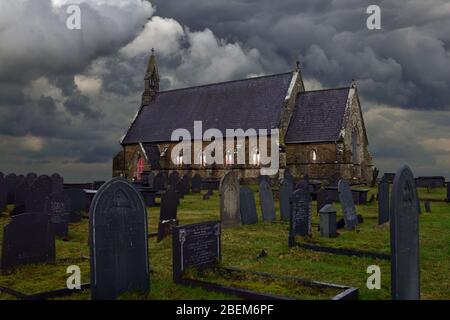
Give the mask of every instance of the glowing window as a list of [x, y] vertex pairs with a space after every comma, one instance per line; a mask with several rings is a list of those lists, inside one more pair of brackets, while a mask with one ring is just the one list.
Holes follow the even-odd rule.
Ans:
[[313, 161], [317, 161], [317, 152], [314, 150], [312, 150], [311, 153], [311, 160]]

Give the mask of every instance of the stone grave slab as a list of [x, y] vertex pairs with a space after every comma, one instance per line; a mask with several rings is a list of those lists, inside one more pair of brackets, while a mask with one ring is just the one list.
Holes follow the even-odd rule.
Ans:
[[263, 220], [264, 221], [274, 221], [276, 218], [273, 195], [272, 190], [270, 184], [263, 180], [259, 185], [259, 197], [260, 201]]
[[240, 193], [239, 183], [238, 179], [234, 172], [230, 171], [222, 178], [220, 185], [220, 214], [223, 227], [231, 227], [235, 226], [240, 225], [240, 198], [239, 191]]
[[338, 188], [340, 201], [344, 214], [345, 226], [347, 230], [354, 230], [358, 223], [357, 215], [353, 197], [352, 192], [348, 183], [345, 179], [341, 179], [338, 184]]
[[258, 219], [254, 195], [253, 191], [247, 186], [240, 187], [240, 209], [241, 219], [242, 225], [249, 225], [258, 223]]
[[52, 182], [51, 178], [45, 175], [42, 175], [37, 178], [29, 188], [29, 191], [26, 200], [25, 204], [26, 212], [45, 213], [45, 202], [47, 198], [52, 192]]

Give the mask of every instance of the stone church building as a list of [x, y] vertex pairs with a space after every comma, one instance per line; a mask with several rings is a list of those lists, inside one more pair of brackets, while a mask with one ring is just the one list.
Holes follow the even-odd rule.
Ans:
[[[140, 180], [142, 171], [169, 172], [176, 170], [181, 174], [187, 173], [192, 176], [198, 172], [204, 179], [218, 180], [230, 169], [236, 171], [241, 179], [247, 182], [255, 181], [260, 173], [259, 151], [255, 148], [249, 150], [248, 137], [241, 141], [245, 141], [245, 146], [236, 142], [233, 150], [224, 150], [224, 164], [207, 164], [203, 163], [204, 154], [191, 154], [191, 159], [198, 159], [197, 164], [184, 164], [182, 152], [174, 163], [171, 160], [171, 151], [179, 141], [171, 141], [172, 131], [183, 127], [193, 133], [194, 121], [202, 121], [204, 131], [210, 128], [220, 129], [225, 135], [226, 129], [268, 129], [279, 129], [279, 174], [273, 178], [280, 178], [287, 167], [296, 179], [307, 174], [312, 181], [325, 182], [343, 177], [355, 183], [369, 183], [372, 178], [372, 159], [368, 149], [368, 141], [357, 89], [354, 83], [348, 87], [309, 91], [305, 89], [299, 66], [291, 72], [166, 91], [159, 91], [160, 78], [155, 57], [153, 52], [149, 60], [144, 80], [145, 88], [142, 97], [142, 102], [135, 117], [121, 141], [122, 150], [113, 160], [113, 176], [121, 175], [133, 180]], [[246, 147], [246, 164], [237, 164], [236, 157], [238, 148]], [[210, 142], [202, 141], [204, 147]]]

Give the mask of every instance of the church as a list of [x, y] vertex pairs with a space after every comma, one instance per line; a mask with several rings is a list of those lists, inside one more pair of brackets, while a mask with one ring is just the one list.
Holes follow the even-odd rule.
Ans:
[[[172, 141], [172, 133], [179, 128], [184, 128], [193, 133], [195, 121], [202, 121], [204, 131], [213, 127], [226, 133], [226, 129], [265, 129], [269, 132], [274, 129], [278, 129], [279, 134], [276, 142], [279, 149], [279, 171], [271, 178], [280, 179], [287, 168], [297, 180], [307, 174], [311, 181], [322, 183], [334, 181], [342, 176], [353, 183], [367, 183], [371, 181], [373, 168], [371, 155], [368, 150], [368, 140], [356, 84], [353, 81], [349, 87], [307, 91], [305, 87], [299, 65], [292, 71], [284, 73], [165, 91], [159, 91], [160, 77], [154, 52], [152, 49], [144, 79], [144, 89], [141, 105], [121, 141], [122, 150], [113, 159], [113, 176], [123, 176], [134, 181], [139, 181], [144, 171], [163, 172], [169, 173], [173, 171], [192, 176], [198, 173], [203, 179], [218, 180], [229, 170], [234, 170], [244, 183], [256, 182], [261, 171], [258, 148], [250, 145], [248, 136], [236, 141], [231, 148], [223, 149], [225, 162], [208, 164], [203, 161], [204, 155], [201, 150], [198, 155], [192, 150], [189, 159], [199, 159], [188, 163], [182, 159], [188, 157], [181, 152], [174, 162], [171, 153], [179, 141]], [[236, 158], [240, 148], [247, 148], [248, 152], [245, 163], [237, 163]], [[212, 142], [200, 141], [203, 147]]]

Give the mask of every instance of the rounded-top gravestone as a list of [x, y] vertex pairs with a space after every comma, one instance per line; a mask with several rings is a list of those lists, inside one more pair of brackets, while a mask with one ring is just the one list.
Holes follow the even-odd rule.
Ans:
[[148, 291], [150, 286], [148, 252], [147, 212], [144, 201], [139, 191], [125, 179], [115, 178], [108, 182], [99, 189], [93, 200], [90, 210], [90, 242], [91, 284], [91, 299], [114, 299], [126, 292], [134, 291], [144, 292]]
[[259, 196], [261, 208], [262, 213], [263, 221], [274, 221], [276, 218], [273, 195], [271, 186], [270, 185], [267, 181], [264, 180], [260, 182], [259, 187]]
[[242, 224], [245, 225], [255, 224], [258, 223], [258, 219], [255, 201], [253, 192], [248, 186], [244, 186], [240, 188], [240, 211]]
[[391, 196], [390, 219], [391, 247], [391, 291], [392, 299], [397, 300], [416, 300], [420, 299], [420, 280], [419, 249], [419, 217], [418, 196], [414, 176], [411, 170], [408, 166], [402, 166], [396, 174], [394, 179]]
[[27, 212], [45, 213], [45, 202], [47, 198], [52, 192], [52, 180], [47, 175], [42, 175], [37, 178], [29, 188], [29, 193], [26, 200], [25, 207]]
[[280, 205], [280, 209], [281, 219], [284, 221], [289, 221], [290, 217], [291, 206], [290, 205], [290, 199], [293, 192], [294, 191], [293, 180], [289, 179], [290, 178], [286, 178], [282, 180], [279, 191]]
[[34, 182], [34, 180], [38, 177], [36, 173], [28, 173], [25, 178], [29, 186], [30, 185]]
[[64, 187], [64, 180], [59, 174], [55, 173], [50, 177], [52, 181], [52, 192], [54, 193], [58, 193], [63, 191]]
[[220, 209], [222, 225], [224, 227], [229, 227], [236, 226], [240, 224], [240, 208], [239, 181], [236, 175], [233, 171], [229, 171], [229, 172], [225, 174], [220, 183]]

